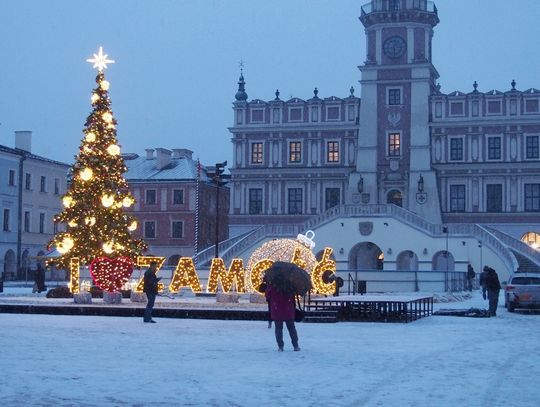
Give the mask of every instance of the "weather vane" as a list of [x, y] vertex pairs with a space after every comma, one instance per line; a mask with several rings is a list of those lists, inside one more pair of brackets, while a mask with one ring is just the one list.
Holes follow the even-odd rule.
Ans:
[[242, 72], [243, 72], [244, 62], [245, 61], [241, 60], [239, 62], [239, 67], [240, 67]]
[[105, 69], [107, 68], [107, 64], [112, 63], [116, 63], [114, 62], [116, 61], [107, 59], [108, 55], [107, 54], [103, 54], [103, 49], [100, 45], [98, 54], [93, 54], [94, 58], [92, 59], [87, 59], [87, 62], [92, 63], [94, 64], [92, 68], [97, 68], [99, 72], [101, 72]]

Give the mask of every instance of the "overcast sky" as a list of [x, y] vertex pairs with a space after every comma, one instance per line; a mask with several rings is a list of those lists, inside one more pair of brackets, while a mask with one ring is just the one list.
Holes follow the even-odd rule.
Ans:
[[[87, 61], [102, 46], [111, 59], [117, 60], [106, 71], [114, 115], [118, 122], [118, 137], [123, 151], [144, 154], [144, 148], [189, 148], [207, 165], [227, 159], [232, 162], [232, 147], [228, 127], [233, 124], [232, 104], [237, 88], [240, 60], [244, 60], [244, 73], [249, 99], [272, 100], [278, 87], [284, 100], [292, 96], [309, 99], [315, 86], [319, 88], [319, 97], [347, 97], [351, 85], [360, 97], [358, 66], [365, 60], [365, 34], [358, 17], [365, 0], [173, 0], [2, 0], [0, 8], [0, 53], [3, 65], [0, 76], [0, 144], [14, 146], [14, 130], [33, 130], [32, 152], [71, 164], [80, 144], [85, 120], [91, 111], [90, 97], [96, 72]], [[518, 89], [540, 88], [540, 54], [538, 44], [540, 37], [540, 0], [440, 0], [436, 2], [441, 22], [435, 29], [433, 55], [443, 93], [458, 90], [469, 92], [475, 79], [481, 91], [510, 89], [510, 82], [515, 78]]]

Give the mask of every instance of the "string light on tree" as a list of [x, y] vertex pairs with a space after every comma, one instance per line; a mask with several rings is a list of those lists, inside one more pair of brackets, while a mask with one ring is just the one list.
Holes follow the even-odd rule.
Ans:
[[[131, 236], [132, 226], [136, 222], [133, 216], [124, 212], [124, 208], [132, 205], [135, 201], [128, 188], [127, 182], [123, 176], [127, 169], [121, 154], [116, 132], [116, 124], [109, 97], [110, 84], [105, 78], [104, 72], [108, 64], [114, 63], [100, 46], [98, 53], [88, 60], [98, 71], [96, 78], [96, 86], [91, 93], [92, 111], [85, 123], [80, 148], [72, 169], [71, 183], [68, 191], [62, 198], [64, 208], [54, 219], [56, 223], [70, 224], [69, 233], [59, 232], [49, 243], [49, 247], [56, 246], [62, 255], [55, 260], [56, 265], [63, 268], [70, 266], [69, 258], [76, 257], [82, 266], [88, 266], [94, 259], [113, 255], [118, 257], [134, 258], [142, 253], [146, 246], [142, 240], [135, 239]], [[105, 270], [114, 270], [115, 275], [125, 275], [128, 262], [123, 261]]]

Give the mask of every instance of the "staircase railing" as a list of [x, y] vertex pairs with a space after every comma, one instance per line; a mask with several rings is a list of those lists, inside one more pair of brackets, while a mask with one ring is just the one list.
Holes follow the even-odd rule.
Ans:
[[520, 240], [516, 239], [509, 235], [503, 232], [489, 227], [484, 228], [488, 230], [493, 234], [500, 240], [508, 246], [514, 249], [540, 267], [540, 254], [539, 252]]

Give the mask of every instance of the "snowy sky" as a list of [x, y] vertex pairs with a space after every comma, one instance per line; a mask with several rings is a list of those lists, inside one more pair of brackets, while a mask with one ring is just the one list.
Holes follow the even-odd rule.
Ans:
[[[111, 406], [314, 407], [459, 407], [537, 407], [540, 397], [538, 356], [540, 352], [538, 337], [540, 316], [518, 312], [511, 314], [503, 309], [502, 294], [497, 318], [475, 318], [432, 316], [408, 324], [344, 322], [333, 324], [299, 323], [297, 327], [301, 352], [292, 352], [288, 335], [284, 331], [285, 351], [278, 353], [272, 329], [268, 329], [265, 321], [205, 320], [156, 318], [158, 324], [144, 324], [141, 318], [0, 314], [0, 367], [0, 396], [3, 406], [85, 406]], [[457, 303], [437, 304], [436, 308], [486, 308], [487, 304], [476, 291], [472, 299]], [[0, 302], [7, 302], [10, 288], [6, 286], [6, 293], [0, 295]], [[48, 303], [67, 301], [42, 299]], [[19, 296], [12, 301], [23, 301]]]
[[[277, 87], [283, 100], [293, 96], [308, 99], [317, 85], [320, 97], [346, 97], [351, 84], [359, 91], [360, 74], [357, 68], [365, 59], [365, 35], [359, 19], [360, 7], [368, 0], [114, 0], [77, 1], [69, 0], [3, 0], [0, 18], [0, 50], [3, 65], [0, 77], [0, 144], [14, 146], [14, 130], [30, 130], [34, 132], [32, 149], [34, 153], [70, 163], [77, 152], [85, 120], [91, 110], [90, 97], [96, 73], [86, 61], [101, 46], [117, 62], [106, 71], [114, 113], [118, 121], [118, 136], [124, 152], [144, 153], [145, 147], [192, 148], [206, 165], [232, 158], [232, 151], [228, 126], [232, 125], [232, 105], [239, 75], [239, 61], [243, 60], [249, 98], [273, 99]], [[441, 76], [442, 91], [471, 91], [473, 82], [477, 80], [481, 91], [510, 89], [510, 82], [515, 79], [519, 90], [540, 86], [540, 54], [538, 50], [540, 2], [536, 0], [440, 0], [436, 2], [441, 22], [436, 28], [434, 42], [434, 63]]]

